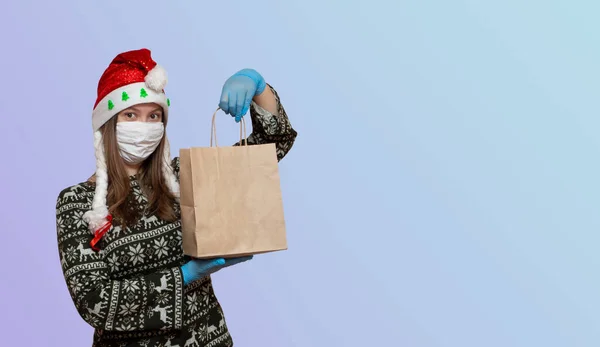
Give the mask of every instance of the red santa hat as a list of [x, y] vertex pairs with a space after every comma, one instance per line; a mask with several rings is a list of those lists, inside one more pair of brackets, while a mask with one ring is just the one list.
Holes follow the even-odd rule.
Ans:
[[[164, 91], [167, 81], [167, 72], [151, 58], [151, 52], [147, 49], [140, 49], [122, 53], [116, 56], [100, 78], [98, 86], [97, 97], [92, 114], [92, 123], [95, 141], [94, 141], [96, 160], [96, 187], [91, 210], [84, 214], [84, 218], [92, 232], [96, 233], [100, 231], [105, 232], [110, 228], [112, 217], [108, 214], [107, 197], [108, 179], [101, 128], [107, 121], [120, 112], [136, 104], [149, 103], [155, 103], [162, 106], [165, 121], [167, 119], [170, 103]], [[179, 197], [179, 186], [171, 167], [171, 159], [169, 143], [165, 136], [166, 145], [163, 155], [163, 174], [168, 187], [175, 196]]]

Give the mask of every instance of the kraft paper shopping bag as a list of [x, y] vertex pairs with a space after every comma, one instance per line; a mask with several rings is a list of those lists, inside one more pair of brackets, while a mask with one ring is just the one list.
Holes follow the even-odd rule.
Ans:
[[195, 147], [180, 150], [180, 199], [182, 219], [183, 249], [185, 254], [197, 258], [231, 257], [277, 251], [287, 249], [286, 231], [276, 149], [274, 144], [248, 145], [245, 141], [245, 121], [240, 122], [240, 145], [220, 147], [217, 142], [215, 124], [217, 109], [212, 118], [210, 147]]

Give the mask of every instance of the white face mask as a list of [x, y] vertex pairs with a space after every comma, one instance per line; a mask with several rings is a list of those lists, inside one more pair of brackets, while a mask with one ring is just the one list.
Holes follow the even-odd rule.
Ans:
[[122, 157], [127, 164], [136, 165], [142, 162], [150, 156], [155, 150], [159, 144], [164, 134], [164, 124], [161, 122], [141, 122], [136, 121], [132, 122], [121, 122], [117, 123], [116, 134], [121, 157]]

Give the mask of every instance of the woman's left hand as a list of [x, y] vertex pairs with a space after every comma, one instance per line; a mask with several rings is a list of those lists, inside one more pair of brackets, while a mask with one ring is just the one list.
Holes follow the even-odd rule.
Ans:
[[244, 69], [239, 71], [229, 78], [223, 86], [219, 106], [224, 112], [235, 118], [236, 122], [240, 122], [241, 118], [248, 112], [251, 103], [254, 96], [262, 94], [266, 86], [264, 78], [256, 71], [252, 69]]

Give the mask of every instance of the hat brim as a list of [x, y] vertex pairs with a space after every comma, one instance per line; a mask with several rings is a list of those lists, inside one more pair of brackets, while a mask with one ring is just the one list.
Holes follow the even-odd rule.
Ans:
[[93, 111], [92, 116], [92, 121], [93, 131], [96, 131], [116, 114], [132, 106], [145, 103], [155, 103], [162, 106], [165, 120], [168, 116], [169, 101], [164, 92], [157, 92], [150, 88], [143, 82], [138, 82], [124, 86], [113, 91], [104, 97], [97, 105]]

